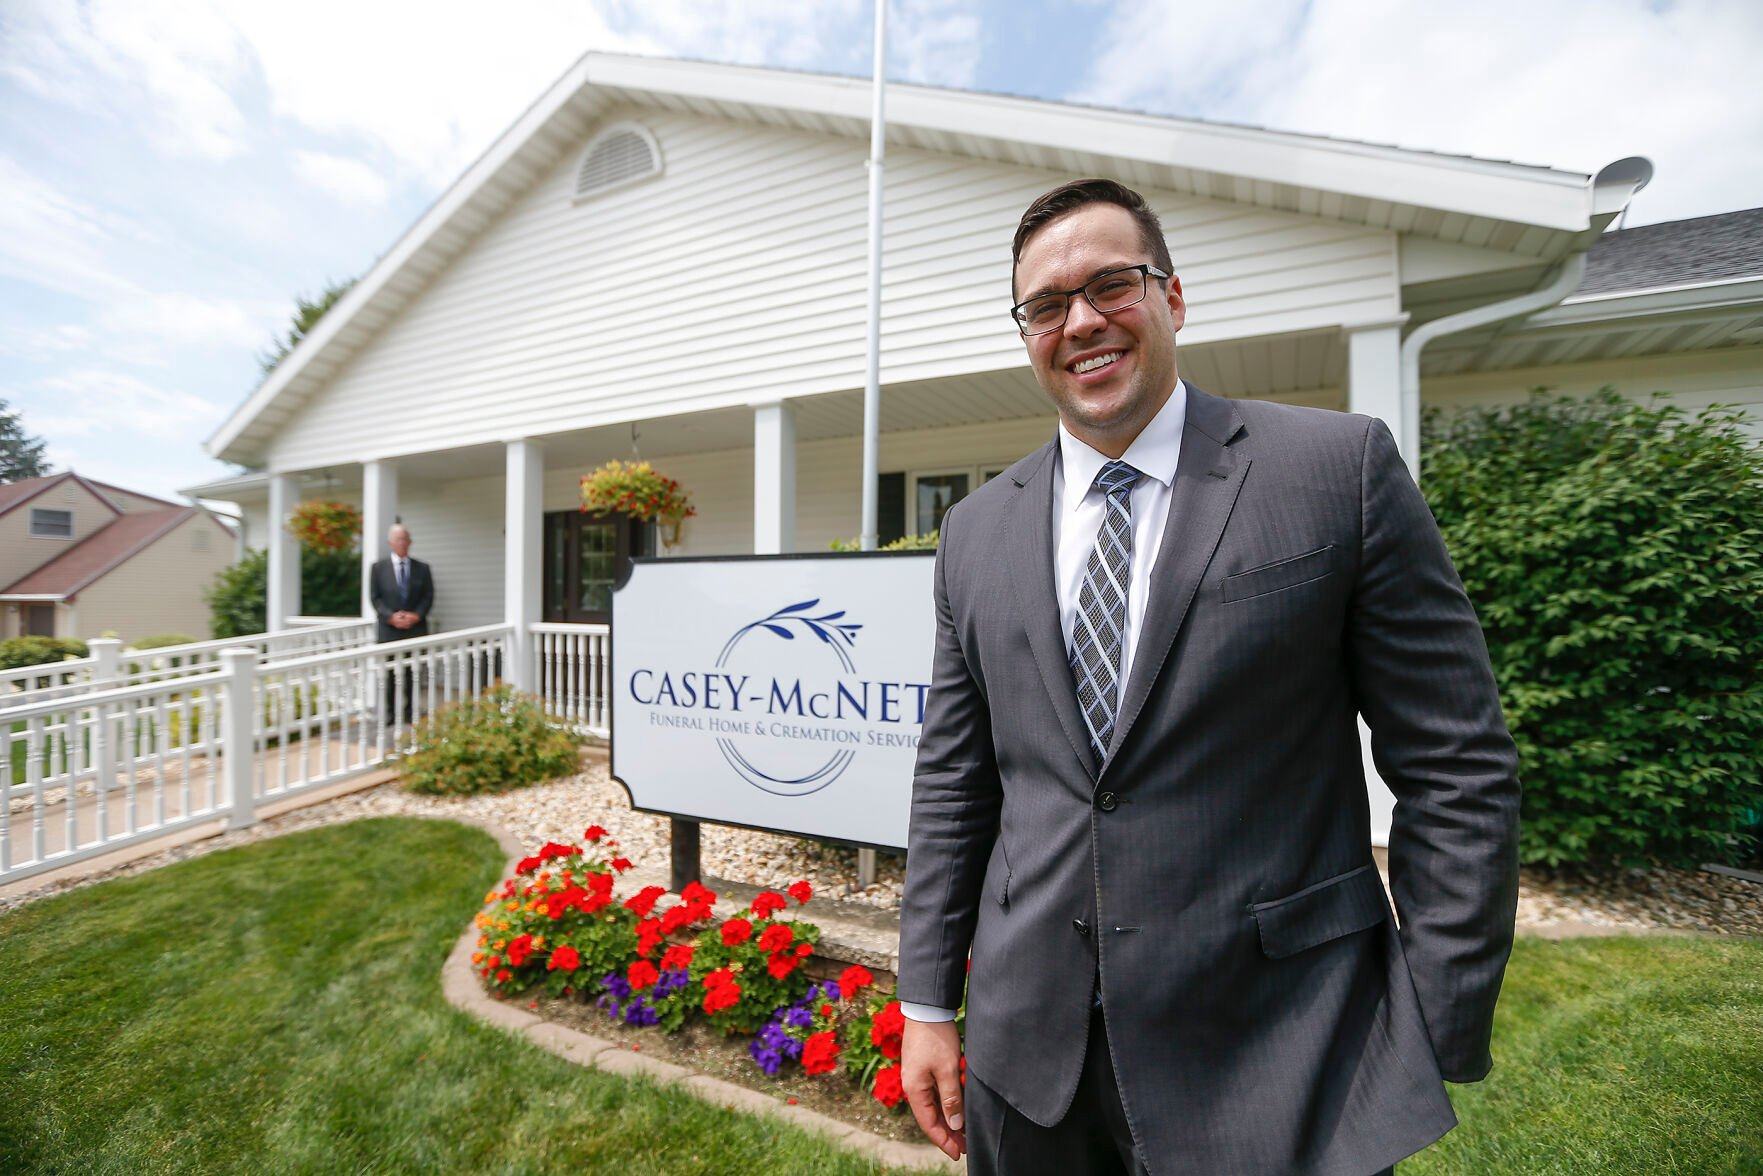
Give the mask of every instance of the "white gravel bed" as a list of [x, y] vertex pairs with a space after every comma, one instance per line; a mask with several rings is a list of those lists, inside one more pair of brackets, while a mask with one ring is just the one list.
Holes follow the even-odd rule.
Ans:
[[[28, 893], [0, 900], [0, 910], [105, 878], [139, 873], [173, 861], [291, 831], [374, 815], [469, 816], [494, 822], [532, 850], [548, 840], [578, 841], [588, 824], [601, 824], [619, 841], [622, 852], [640, 867], [665, 871], [671, 857], [667, 818], [631, 811], [625, 790], [611, 779], [605, 761], [592, 761], [576, 776], [502, 794], [467, 798], [416, 796], [391, 783], [277, 816], [253, 826], [152, 855], [99, 875], [48, 884]], [[1526, 869], [1522, 880], [1517, 920], [1520, 927], [1541, 928], [1570, 924], [1622, 931], [1681, 928], [1728, 934], [1763, 934], [1763, 885], [1699, 871], [1649, 868], [1596, 875], [1546, 875]], [[888, 910], [898, 909], [903, 880], [904, 857], [878, 853], [877, 882], [865, 889], [857, 888], [857, 851], [750, 830], [704, 824], [701, 835], [701, 862], [706, 876], [774, 888], [805, 877], [818, 894]]]

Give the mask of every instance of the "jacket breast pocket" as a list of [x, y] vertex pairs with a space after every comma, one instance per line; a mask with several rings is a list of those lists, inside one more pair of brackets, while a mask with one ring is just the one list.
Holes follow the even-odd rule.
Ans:
[[1388, 918], [1388, 905], [1375, 864], [1367, 864], [1356, 869], [1312, 885], [1283, 898], [1249, 906], [1257, 925], [1262, 951], [1267, 957], [1277, 959], [1291, 956], [1337, 938], [1378, 925]]
[[1315, 550], [1231, 575], [1222, 581], [1223, 600], [1228, 603], [1297, 586], [1329, 575], [1333, 569], [1334, 545], [1329, 544]]

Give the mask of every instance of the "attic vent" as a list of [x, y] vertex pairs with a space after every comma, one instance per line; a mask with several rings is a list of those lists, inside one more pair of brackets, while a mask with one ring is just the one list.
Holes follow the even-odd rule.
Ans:
[[591, 143], [578, 172], [575, 193], [576, 201], [591, 198], [660, 173], [662, 162], [658, 144], [648, 130], [633, 123], [608, 128]]

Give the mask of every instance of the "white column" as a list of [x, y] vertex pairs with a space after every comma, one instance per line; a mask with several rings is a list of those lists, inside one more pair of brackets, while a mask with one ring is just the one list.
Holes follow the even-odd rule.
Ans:
[[530, 438], [506, 442], [504, 586], [505, 620], [513, 629], [508, 642], [509, 655], [504, 670], [506, 679], [517, 689], [532, 691], [536, 687], [531, 670], [531, 625], [540, 620], [541, 600], [544, 453], [539, 442]]
[[386, 533], [398, 515], [398, 470], [391, 461], [375, 460], [363, 463], [363, 495], [362, 499], [363, 529], [361, 548], [361, 613], [364, 618], [372, 619], [374, 614], [370, 600], [370, 577], [373, 564], [388, 553]]
[[269, 479], [268, 571], [266, 630], [274, 632], [287, 627], [287, 617], [299, 615], [301, 610], [300, 554], [298, 542], [288, 529], [287, 523], [298, 502], [298, 490], [294, 474], [275, 474]]
[[787, 553], [795, 549], [796, 480], [796, 454], [794, 408], [787, 400], [754, 404], [754, 553], [759, 554]]
[[1389, 427], [1405, 460], [1417, 479], [1419, 467], [1418, 419], [1408, 419], [1414, 414], [1404, 413], [1401, 392], [1401, 327], [1405, 317], [1346, 327], [1348, 351], [1348, 411], [1382, 418]]

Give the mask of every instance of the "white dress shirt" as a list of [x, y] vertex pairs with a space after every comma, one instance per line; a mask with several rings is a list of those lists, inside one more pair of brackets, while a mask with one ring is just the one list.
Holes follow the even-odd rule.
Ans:
[[[1151, 572], [1158, 555], [1168, 516], [1185, 420], [1187, 389], [1179, 379], [1168, 400], [1119, 458], [1141, 472], [1130, 493], [1133, 541], [1125, 627], [1118, 680], [1123, 691], [1136, 649], [1148, 598]], [[1094, 485], [1095, 478], [1110, 458], [1073, 436], [1060, 421], [1052, 491], [1052, 537], [1055, 553], [1055, 588], [1066, 649], [1071, 649], [1079, 595], [1089, 558], [1098, 537], [1106, 509], [1105, 496]], [[901, 1001], [902, 1014], [916, 1021], [953, 1021], [956, 1010]]]

